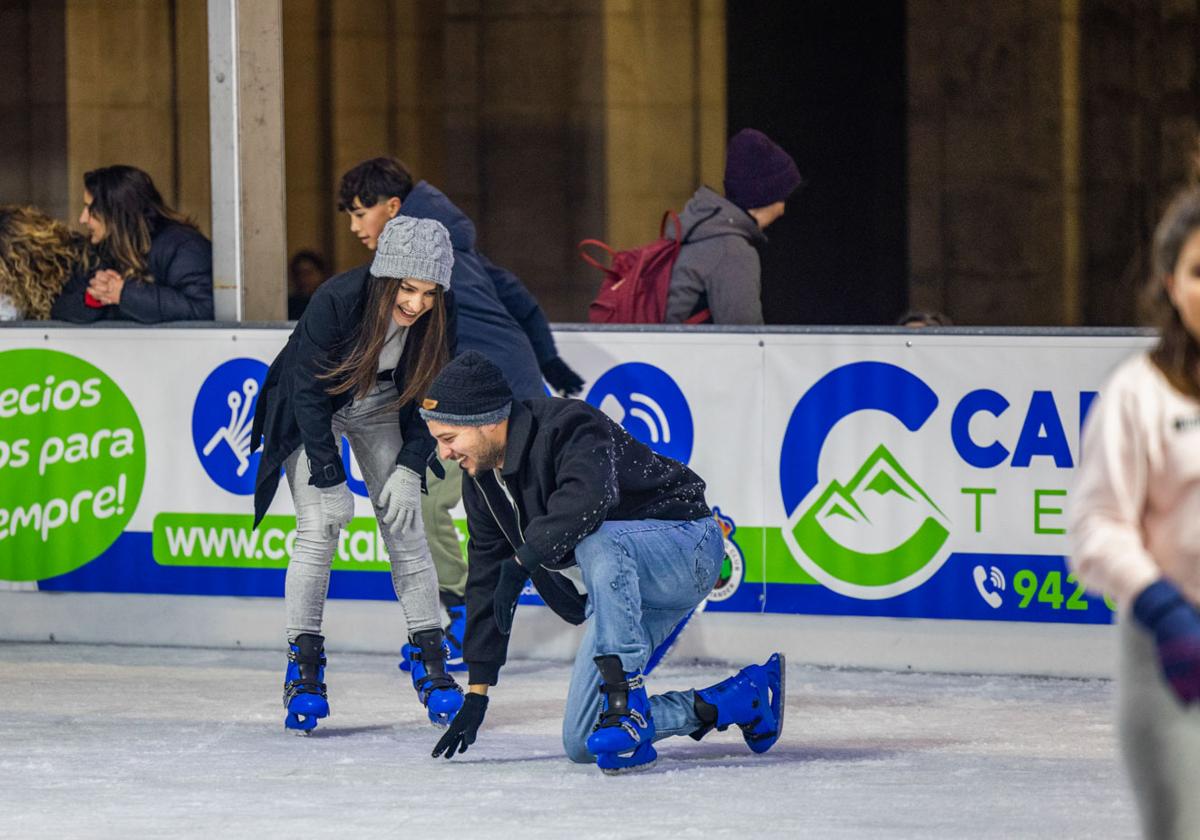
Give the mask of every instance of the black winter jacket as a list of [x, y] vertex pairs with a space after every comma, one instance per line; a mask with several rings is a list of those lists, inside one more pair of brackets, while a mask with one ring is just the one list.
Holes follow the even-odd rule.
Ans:
[[[95, 308], [86, 306], [83, 298], [92, 276], [78, 273], [67, 283], [51, 309], [50, 318], [76, 323], [90, 323], [103, 320], [127, 320], [145, 323], [191, 320], [213, 320], [212, 243], [198, 231], [186, 225], [166, 223], [153, 235], [146, 259], [147, 271], [153, 281], [130, 279], [124, 285], [118, 304]], [[113, 267], [102, 263], [100, 268]]]
[[[327, 392], [332, 383], [317, 376], [341, 363], [350, 349], [356, 329], [364, 317], [370, 274], [368, 264], [335, 276], [318, 287], [285, 346], [273, 362], [257, 400], [251, 438], [252, 453], [264, 441], [264, 451], [258, 467], [255, 494], [255, 527], [261, 521], [276, 492], [282, 464], [302, 443], [312, 468], [311, 485], [329, 488], [347, 480], [332, 429], [333, 413], [352, 401], [351, 393], [332, 395]], [[395, 460], [424, 478], [426, 465], [434, 449], [434, 442], [413, 401], [400, 406], [398, 420], [404, 443]], [[399, 363], [391, 374], [398, 391], [402, 391], [410, 352], [420, 352], [430, 319], [425, 316], [410, 328]], [[448, 350], [453, 356], [456, 325], [453, 292], [445, 293]]]
[[476, 230], [470, 219], [441, 192], [425, 181], [420, 181], [403, 201], [401, 214], [437, 220], [448, 228], [454, 252], [451, 286], [455, 292], [458, 311], [458, 351], [475, 350], [482, 353], [502, 370], [517, 400], [545, 397], [540, 365], [557, 356], [556, 346], [547, 320], [536, 299], [512, 273], [492, 263], [476, 250]]
[[[463, 481], [468, 530], [467, 626], [464, 653], [471, 683], [495, 684], [506, 657], [508, 639], [495, 624], [493, 599], [502, 561], [515, 555], [526, 568], [545, 603], [566, 620], [577, 625], [584, 620], [585, 598], [557, 571], [574, 564], [574, 548], [606, 521], [648, 520], [691, 521], [712, 515], [704, 499], [705, 483], [685, 465], [654, 452], [597, 409], [582, 401], [545, 398], [513, 402], [500, 485], [493, 470]], [[507, 501], [510, 494], [517, 508]]]

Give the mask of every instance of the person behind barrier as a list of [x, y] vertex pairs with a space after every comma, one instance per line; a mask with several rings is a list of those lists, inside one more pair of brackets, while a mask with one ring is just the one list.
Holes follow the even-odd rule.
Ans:
[[940, 327], [953, 326], [952, 320], [947, 316], [937, 311], [919, 310], [908, 310], [896, 321], [896, 325], [916, 329], [920, 329], [928, 327]]
[[511, 627], [520, 594], [530, 578], [548, 605], [566, 621], [587, 626], [575, 661], [565, 708], [562, 743], [570, 760], [614, 772], [646, 768], [657, 759], [652, 742], [675, 734], [702, 738], [711, 729], [737, 725], [754, 753], [766, 752], [778, 739], [783, 724], [784, 662], [780, 653], [710, 688], [649, 696], [642, 675], [650, 654], [709, 593], [724, 561], [723, 535], [704, 499], [705, 483], [685, 465], [655, 453], [597, 409], [580, 400], [515, 399], [499, 369], [480, 353], [468, 351], [447, 365], [434, 382], [420, 408], [443, 458], [455, 461], [466, 474], [464, 497], [469, 535], [466, 653], [470, 686], [464, 705], [432, 752], [434, 757], [464, 752], [475, 740], [488, 704], [488, 694], [506, 660]]
[[759, 249], [768, 242], [763, 231], [784, 214], [786, 201], [804, 182], [793, 159], [766, 135], [754, 129], [742, 129], [730, 139], [726, 156], [723, 197], [704, 185], [691, 197], [680, 216], [682, 247], [672, 269], [665, 315], [666, 323], [682, 323], [706, 311], [714, 324], [763, 325], [761, 297], [761, 268]]
[[[453, 284], [457, 303], [459, 349], [480, 351], [498, 365], [513, 391], [522, 399], [545, 396], [542, 376], [565, 397], [580, 393], [584, 382], [559, 356], [546, 318], [534, 297], [512, 273], [495, 265], [475, 248], [475, 225], [444, 194], [423, 180], [415, 185], [405, 165], [393, 158], [381, 157], [362, 162], [346, 173], [340, 182], [338, 208], [349, 215], [351, 231], [372, 251], [381, 228], [398, 213], [437, 220], [449, 230], [454, 252]], [[451, 669], [463, 669], [461, 643], [467, 614], [463, 598], [468, 573], [459, 537], [450, 513], [462, 496], [460, 470], [444, 467], [446, 480], [428, 477], [429, 493], [422, 499], [425, 526], [438, 574], [442, 600], [449, 616], [448, 635]]]
[[327, 268], [324, 259], [314, 251], [302, 250], [295, 253], [289, 262], [287, 314], [288, 320], [298, 320], [318, 287], [324, 282], [327, 276]]
[[73, 276], [87, 277], [96, 267], [97, 261], [86, 237], [72, 231], [66, 225], [34, 208], [15, 205], [0, 205], [0, 320], [43, 320], [50, 317], [53, 304]]
[[1135, 793], [1146, 838], [1200, 838], [1200, 663], [1200, 451], [1200, 187], [1177, 196], [1157, 226], [1153, 241], [1153, 275], [1149, 290], [1161, 335], [1155, 348], [1123, 362], [1107, 381], [1084, 427], [1082, 453], [1070, 506], [1071, 569], [1088, 587], [1113, 597], [1119, 610], [1119, 730], [1123, 756]]
[[132, 166], [116, 165], [90, 171], [84, 174], [84, 206], [78, 221], [87, 227], [90, 241], [100, 256], [101, 268], [88, 276], [79, 276], [70, 281], [52, 310], [53, 318], [80, 323], [102, 320], [130, 320], [145, 323], [213, 319], [213, 305], [211, 244], [189, 219], [166, 205], [148, 174]]
[[255, 527], [261, 521], [275, 493], [284, 466], [296, 513], [296, 539], [284, 582], [289, 658], [285, 680], [286, 728], [310, 732], [329, 711], [324, 673], [325, 660], [322, 620], [334, 553], [342, 551], [341, 533], [351, 522], [355, 503], [342, 462], [341, 438], [348, 437], [362, 473], [386, 548], [394, 587], [408, 626], [413, 684], [433, 723], [445, 726], [462, 703], [462, 691], [444, 669], [445, 651], [437, 597], [437, 580], [419, 512], [423, 477], [435, 446], [415, 407], [453, 350], [454, 316], [451, 276], [454, 257], [447, 230], [438, 222], [397, 215], [380, 231], [373, 261], [328, 280], [318, 288], [284, 348], [271, 365], [256, 405], [250, 451], [264, 442], [255, 488]]

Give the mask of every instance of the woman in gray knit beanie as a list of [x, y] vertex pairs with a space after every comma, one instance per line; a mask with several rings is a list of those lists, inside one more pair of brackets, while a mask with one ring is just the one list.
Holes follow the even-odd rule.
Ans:
[[252, 447], [266, 440], [257, 476], [255, 500], [256, 524], [267, 511], [283, 466], [296, 510], [296, 537], [285, 580], [289, 661], [284, 686], [285, 727], [307, 734], [330, 712], [324, 677], [325, 658], [322, 619], [333, 556], [356, 507], [341, 449], [342, 436], [349, 439], [386, 546], [396, 593], [405, 614], [413, 684], [433, 724], [445, 726], [462, 706], [462, 690], [446, 672], [436, 573], [426, 540], [420, 509], [422, 477], [435, 445], [415, 407], [453, 351], [453, 299], [449, 290], [453, 256], [448, 230], [438, 221], [397, 216], [381, 232], [373, 262], [330, 279], [318, 288], [286, 346], [271, 367], [256, 404]]

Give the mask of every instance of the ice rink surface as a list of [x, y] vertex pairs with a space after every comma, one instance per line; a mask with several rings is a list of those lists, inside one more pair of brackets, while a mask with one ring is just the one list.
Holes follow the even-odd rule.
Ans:
[[[1117, 757], [1112, 710], [1114, 687], [1109, 681], [830, 670], [789, 664], [786, 726], [782, 740], [764, 756], [751, 755], [736, 730], [712, 734], [700, 744], [684, 737], [662, 741], [654, 770], [616, 779], [562, 758], [559, 730], [569, 671], [564, 664], [515, 661], [505, 668], [475, 746], [452, 762], [429, 757], [439, 732], [428, 723], [408, 680], [389, 657], [331, 652], [327, 676], [333, 713], [310, 738], [285, 734], [280, 699], [285, 654], [277, 652], [0, 643], [0, 836], [8, 838], [138, 837], [557, 838], [711, 837], [866, 838], [1121, 838], [1137, 836], [1133, 807]], [[708, 685], [732, 672], [726, 666], [673, 661], [663, 666], [649, 680], [652, 690]]]

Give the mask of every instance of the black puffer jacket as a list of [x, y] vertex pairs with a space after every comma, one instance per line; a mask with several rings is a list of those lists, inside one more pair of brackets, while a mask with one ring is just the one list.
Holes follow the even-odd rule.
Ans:
[[[50, 318], [76, 323], [90, 323], [103, 320], [125, 320], [146, 323], [192, 320], [213, 320], [212, 245], [202, 233], [186, 225], [166, 223], [153, 235], [150, 249], [146, 257], [147, 274], [151, 276], [151, 281], [133, 279], [125, 281], [118, 304], [95, 308], [86, 305], [83, 299], [92, 276], [78, 273], [67, 283], [51, 310]], [[100, 268], [114, 267], [102, 262]]]
[[605, 521], [656, 520], [691, 521], [712, 515], [704, 499], [705, 482], [685, 465], [654, 452], [597, 409], [582, 401], [545, 398], [513, 402], [500, 485], [493, 471], [463, 481], [468, 527], [467, 627], [464, 654], [470, 670], [469, 682], [494, 684], [505, 661], [508, 641], [495, 624], [493, 599], [502, 561], [515, 555], [530, 572], [532, 580], [549, 607], [575, 625], [584, 621], [584, 601], [572, 584], [553, 571], [574, 565], [574, 548]]
[[[312, 485], [329, 488], [347, 480], [332, 429], [333, 414], [352, 400], [351, 394], [329, 395], [330, 381], [317, 378], [319, 374], [337, 366], [349, 351], [356, 329], [363, 319], [370, 279], [369, 263], [329, 279], [317, 289], [285, 346], [273, 362], [257, 400], [251, 438], [251, 452], [264, 442], [264, 451], [258, 467], [255, 494], [255, 526], [261, 521], [276, 492], [283, 463], [302, 443], [312, 468]], [[395, 462], [423, 476], [435, 444], [413, 401], [400, 406], [398, 420], [404, 442]], [[404, 391], [404, 375], [410, 354], [421, 351], [430, 320], [426, 315], [411, 328], [399, 362], [391, 374], [398, 391]], [[446, 293], [448, 351], [453, 356], [456, 328], [453, 292]]]

